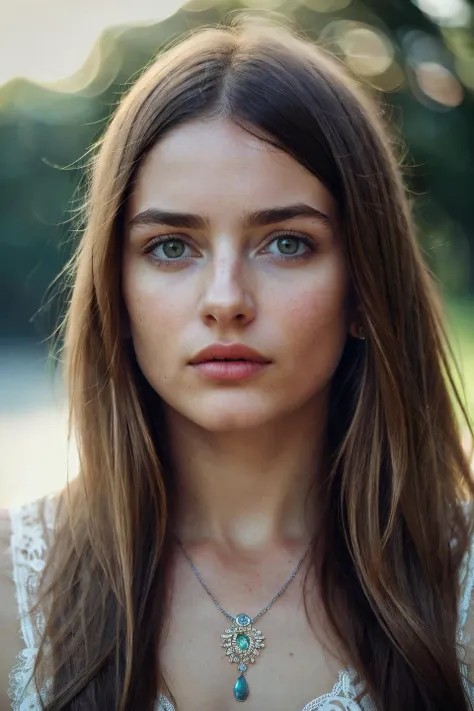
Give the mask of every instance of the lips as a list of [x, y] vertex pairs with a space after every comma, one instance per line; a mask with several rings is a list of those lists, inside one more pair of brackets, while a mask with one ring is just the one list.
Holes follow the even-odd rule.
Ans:
[[256, 350], [242, 344], [212, 344], [197, 353], [190, 362], [191, 365], [212, 361], [243, 361], [261, 363], [270, 363], [271, 361]]

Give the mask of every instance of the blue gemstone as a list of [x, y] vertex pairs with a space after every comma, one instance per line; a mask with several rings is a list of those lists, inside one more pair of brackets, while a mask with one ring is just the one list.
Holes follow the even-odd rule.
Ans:
[[248, 636], [243, 634], [239, 634], [236, 639], [236, 643], [240, 650], [245, 651], [249, 649], [250, 645], [250, 641]]
[[234, 686], [233, 693], [234, 691], [234, 696], [237, 701], [241, 702], [245, 701], [248, 697], [249, 693], [249, 689], [248, 684], [243, 674], [242, 673], [237, 680]]
[[236, 621], [239, 626], [247, 626], [249, 625], [251, 621], [249, 616], [245, 614], [241, 614], [237, 616]]

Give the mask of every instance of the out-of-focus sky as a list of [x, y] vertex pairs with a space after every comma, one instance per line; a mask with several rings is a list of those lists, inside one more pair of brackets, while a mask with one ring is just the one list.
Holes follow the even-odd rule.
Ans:
[[[156, 22], [170, 16], [184, 4], [185, 0], [5, 0], [0, 10], [0, 86], [16, 77], [26, 77], [43, 85], [60, 81], [74, 74], [84, 63], [102, 31], [111, 26]], [[465, 0], [404, 0], [415, 4], [441, 25], [463, 25], [469, 20], [470, 8]], [[316, 10], [325, 12], [349, 5], [352, 0], [300, 0]], [[243, 0], [248, 6], [278, 10], [284, 0]], [[197, 0], [198, 5], [213, 5], [213, 0]]]
[[25, 77], [41, 83], [51, 83], [65, 78], [75, 73], [85, 61], [98, 37], [105, 28], [112, 26], [156, 22], [170, 16], [183, 4], [183, 0], [79, 0], [5, 0], [0, 10], [0, 85], [16, 77]]

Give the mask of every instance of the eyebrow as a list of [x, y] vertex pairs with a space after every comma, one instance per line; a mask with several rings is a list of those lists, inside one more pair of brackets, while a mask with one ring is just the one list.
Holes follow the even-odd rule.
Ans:
[[[297, 203], [292, 205], [264, 209], [245, 213], [242, 218], [241, 223], [244, 228], [259, 226], [264, 226], [296, 218], [311, 218], [327, 225], [331, 223], [328, 215], [317, 209], [305, 203]], [[134, 228], [144, 226], [152, 226], [165, 225], [177, 228], [198, 229], [204, 229], [209, 226], [210, 222], [208, 218], [197, 214], [166, 211], [155, 208], [148, 208], [134, 216], [129, 222], [129, 227]]]

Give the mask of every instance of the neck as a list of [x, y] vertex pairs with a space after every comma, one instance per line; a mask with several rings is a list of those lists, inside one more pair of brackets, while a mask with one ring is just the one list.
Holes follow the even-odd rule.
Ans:
[[282, 419], [249, 431], [211, 432], [204, 430], [174, 411], [167, 412], [167, 423], [177, 495], [177, 507], [175, 511], [175, 529], [182, 543], [209, 542], [232, 551], [257, 551], [280, 544], [303, 543], [309, 541], [314, 529], [317, 502], [314, 493], [318, 487], [310, 487], [320, 475], [323, 460], [326, 417], [315, 415], [314, 404], [311, 412], [308, 407]]

